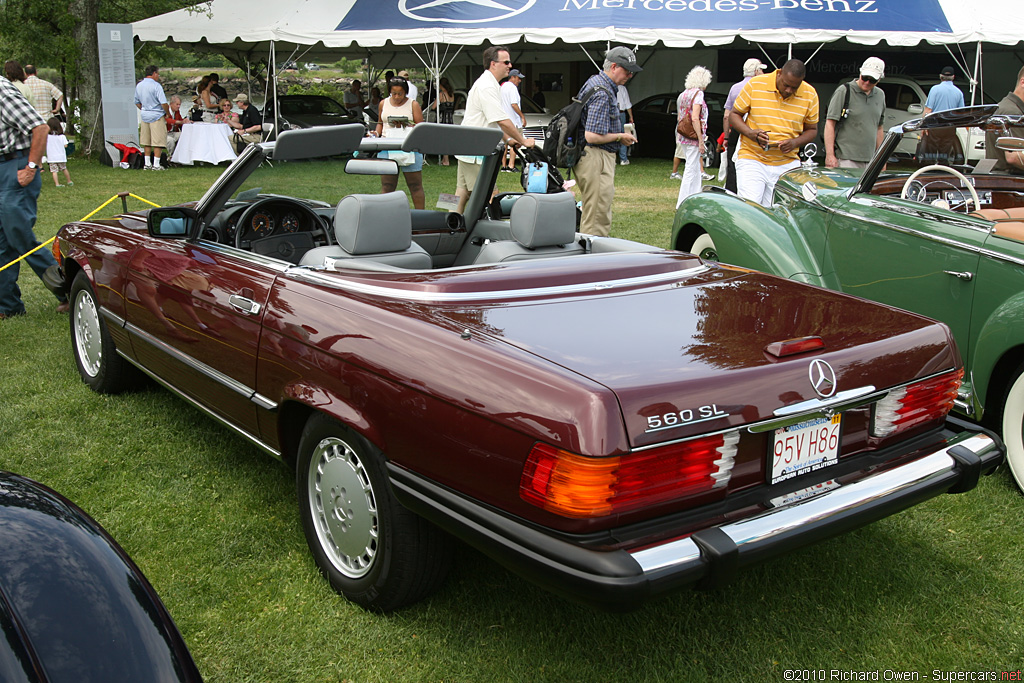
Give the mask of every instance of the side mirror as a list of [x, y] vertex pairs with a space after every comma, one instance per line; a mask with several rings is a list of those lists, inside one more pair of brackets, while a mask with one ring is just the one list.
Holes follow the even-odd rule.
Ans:
[[812, 181], [806, 181], [801, 187], [801, 194], [804, 200], [810, 203], [816, 201], [818, 190], [817, 186]]
[[192, 209], [179, 207], [152, 209], [147, 216], [147, 226], [149, 234], [154, 237], [163, 238], [187, 238], [191, 233], [198, 214]]
[[907, 111], [911, 115], [919, 115], [923, 114], [924, 108], [923, 104], [910, 104]]

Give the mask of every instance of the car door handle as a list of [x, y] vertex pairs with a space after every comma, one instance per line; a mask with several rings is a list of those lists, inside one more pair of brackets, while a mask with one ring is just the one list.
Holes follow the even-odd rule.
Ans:
[[947, 270], [942, 272], [947, 274], [958, 278], [966, 282], [972, 281], [973, 277], [973, 273], [965, 271], [953, 271]]
[[260, 304], [247, 298], [237, 295], [231, 295], [229, 298], [229, 304], [235, 309], [242, 313], [250, 315], [257, 315], [261, 308]]

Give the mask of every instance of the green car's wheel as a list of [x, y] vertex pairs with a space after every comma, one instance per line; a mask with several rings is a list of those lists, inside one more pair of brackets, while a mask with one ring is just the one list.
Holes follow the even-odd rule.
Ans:
[[437, 589], [447, 574], [451, 561], [450, 539], [441, 531], [399, 504], [391, 489], [382, 454], [362, 437], [324, 415], [316, 415], [309, 420], [301, 437], [297, 467], [297, 493], [303, 529], [317, 565], [334, 589], [350, 600], [368, 609], [390, 611], [416, 602]]
[[1003, 402], [1001, 419], [1002, 435], [1006, 447], [1007, 457], [1007, 462], [1014, 480], [1019, 489], [1024, 493], [1024, 365], [1017, 371]]
[[689, 250], [692, 253], [699, 256], [703, 260], [715, 261], [719, 260], [716, 248], [713, 240], [709, 234], [703, 232], [695, 239]]

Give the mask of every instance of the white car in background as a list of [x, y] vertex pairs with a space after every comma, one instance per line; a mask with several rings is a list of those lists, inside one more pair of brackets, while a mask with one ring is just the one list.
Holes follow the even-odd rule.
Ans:
[[[541, 107], [527, 95], [522, 95], [520, 107], [526, 119], [526, 124], [522, 131], [525, 137], [532, 138], [540, 142], [544, 141], [546, 136], [545, 132], [553, 117], [552, 113]], [[461, 91], [456, 91], [455, 96], [456, 107], [452, 121], [457, 125], [461, 124], [465, 111], [466, 94]]]
[[[924, 115], [924, 106], [927, 99], [927, 91], [917, 80], [902, 76], [887, 76], [880, 81], [878, 85], [886, 94], [886, 107], [883, 125], [885, 131], [904, 122]], [[958, 127], [957, 132], [966, 156], [966, 161], [972, 165], [985, 158], [985, 134], [981, 129], [973, 128], [969, 130]], [[841, 82], [830, 86], [826, 85], [816, 86], [821, 107], [819, 132], [823, 135], [825, 114], [835, 89], [850, 81], [846, 78]], [[896, 156], [911, 157], [915, 154], [920, 133], [914, 132], [905, 134], [896, 150]], [[820, 149], [824, 152], [823, 144]]]

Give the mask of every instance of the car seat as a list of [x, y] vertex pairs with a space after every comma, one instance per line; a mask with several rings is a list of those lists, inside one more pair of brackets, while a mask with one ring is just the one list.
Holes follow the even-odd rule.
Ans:
[[[430, 269], [432, 265], [430, 254], [417, 244], [412, 242], [412, 222], [408, 199], [404, 192], [398, 191], [384, 194], [355, 194], [344, 197], [339, 203], [335, 211], [334, 230], [337, 244], [313, 249], [306, 253], [299, 262], [300, 266], [317, 266], [328, 265], [327, 259], [334, 261], [350, 260], [408, 269]], [[345, 263], [337, 263], [341, 268]]]

